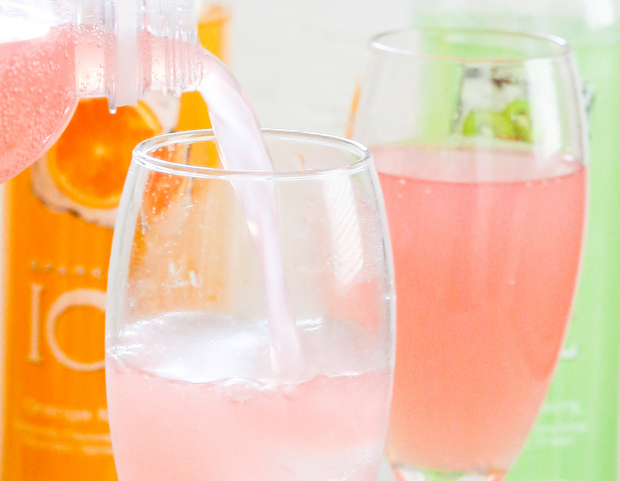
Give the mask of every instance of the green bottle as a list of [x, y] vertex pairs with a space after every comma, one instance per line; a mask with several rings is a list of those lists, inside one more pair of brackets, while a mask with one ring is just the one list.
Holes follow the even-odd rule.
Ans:
[[[567, 39], [575, 52], [583, 82], [583, 92], [590, 123], [590, 144], [588, 229], [579, 285], [568, 335], [549, 393], [522, 453], [508, 476], [509, 481], [615, 481], [619, 479], [620, 342], [620, 0], [436, 0], [425, 2], [418, 0], [413, 21], [414, 26], [480, 27], [556, 35]], [[478, 112], [463, 127], [475, 133], [481, 127], [499, 137], [510, 128], [501, 112]], [[522, 123], [528, 121], [524, 116], [511, 117]]]

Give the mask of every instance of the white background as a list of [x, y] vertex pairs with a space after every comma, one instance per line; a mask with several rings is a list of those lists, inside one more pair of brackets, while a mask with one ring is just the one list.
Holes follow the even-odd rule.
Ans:
[[356, 81], [363, 68], [370, 38], [383, 31], [409, 26], [412, 22], [411, 6], [415, 0], [232, 0], [227, 3], [233, 11], [231, 27], [231, 68], [248, 94], [263, 127], [305, 130], [343, 136]]

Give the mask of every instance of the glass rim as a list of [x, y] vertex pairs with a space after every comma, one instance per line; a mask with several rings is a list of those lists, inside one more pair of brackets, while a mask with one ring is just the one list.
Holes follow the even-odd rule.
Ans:
[[332, 168], [325, 169], [290, 170], [286, 171], [256, 171], [237, 170], [177, 163], [161, 159], [150, 155], [154, 150], [177, 144], [190, 144], [201, 141], [218, 141], [213, 129], [198, 129], [194, 130], [172, 132], [152, 137], [137, 144], [132, 153], [132, 162], [136, 162], [146, 168], [159, 172], [174, 175], [197, 178], [214, 178], [230, 180], [295, 180], [331, 176], [341, 173], [351, 173], [366, 169], [372, 164], [372, 155], [369, 149], [359, 142], [342, 137], [296, 130], [266, 129], [261, 129], [262, 134], [268, 138], [276, 138], [286, 141], [314, 141], [315, 143], [349, 152], [358, 157], [355, 161]]
[[[386, 31], [375, 35], [370, 42], [370, 51], [408, 56], [428, 60], [449, 61], [457, 63], [489, 63], [494, 64], [519, 63], [532, 60], [556, 59], [570, 56], [572, 51], [567, 41], [560, 37], [546, 34], [534, 34], [523, 32], [496, 29], [476, 28], [436, 27], [408, 27], [404, 28]], [[538, 54], [498, 58], [482, 57], [464, 57], [445, 55], [435, 55], [421, 52], [406, 48], [390, 45], [390, 40], [409, 33], [444, 34], [480, 36], [490, 39], [495, 38], [502, 38], [527, 39], [547, 47], [546, 53], [542, 52]]]

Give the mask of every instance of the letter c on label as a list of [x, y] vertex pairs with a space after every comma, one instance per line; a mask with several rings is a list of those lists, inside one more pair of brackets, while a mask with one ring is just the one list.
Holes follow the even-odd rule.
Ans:
[[55, 302], [50, 306], [46, 319], [46, 335], [49, 346], [54, 356], [58, 362], [71, 369], [78, 371], [92, 371], [103, 369], [105, 365], [105, 360], [89, 363], [82, 363], [69, 358], [60, 347], [57, 340], [55, 330], [57, 321], [61, 314], [70, 307], [85, 306], [93, 307], [105, 312], [106, 296], [105, 291], [94, 289], [78, 289], [66, 292], [57, 298]]

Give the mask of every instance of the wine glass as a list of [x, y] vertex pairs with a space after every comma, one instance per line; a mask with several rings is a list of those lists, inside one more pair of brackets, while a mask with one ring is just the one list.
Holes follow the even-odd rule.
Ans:
[[111, 255], [106, 316], [106, 381], [113, 448], [119, 481], [232, 479], [328, 481], [334, 479], [375, 481], [387, 430], [393, 363], [395, 313], [391, 253], [379, 183], [370, 152], [356, 142], [322, 135], [264, 130], [264, 138], [274, 164], [274, 171], [239, 172], [220, 169], [217, 142], [210, 130], [168, 134], [145, 141], [136, 148], [122, 196]]
[[495, 31], [435, 29], [410, 29], [378, 35], [371, 43], [369, 64], [358, 85], [350, 117], [349, 136], [368, 145], [374, 155], [384, 195], [394, 254], [397, 297], [397, 341], [394, 391], [385, 453], [399, 480], [501, 480], [520, 451], [545, 396], [557, 360], [569, 318], [581, 252], [585, 213], [587, 149], [583, 111], [572, 53], [562, 40]]

